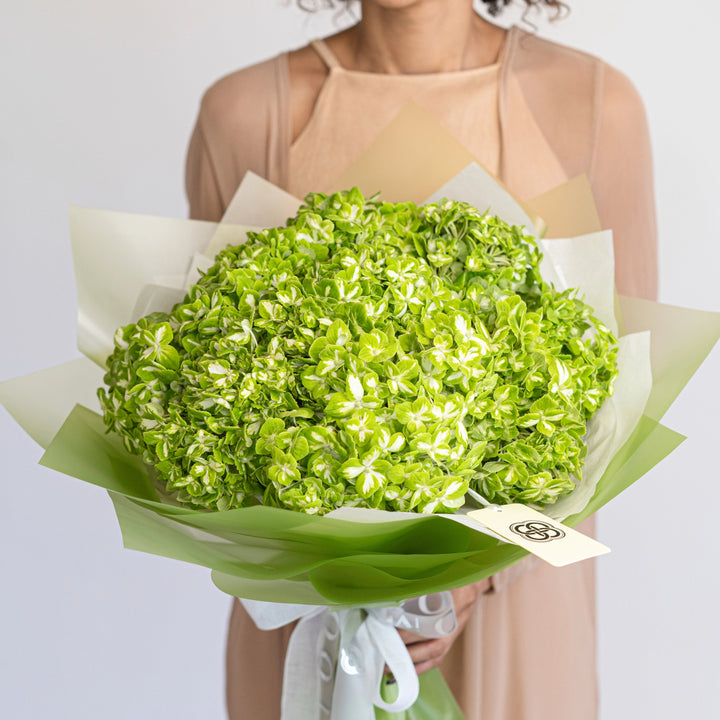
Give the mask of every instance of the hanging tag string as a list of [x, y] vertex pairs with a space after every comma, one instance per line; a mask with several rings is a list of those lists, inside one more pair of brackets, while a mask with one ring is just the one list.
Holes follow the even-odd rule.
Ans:
[[477, 502], [487, 508], [500, 512], [501, 510], [501, 506], [491, 502], [486, 499], [479, 493], [471, 488], [468, 488], [467, 494], [468, 494]]

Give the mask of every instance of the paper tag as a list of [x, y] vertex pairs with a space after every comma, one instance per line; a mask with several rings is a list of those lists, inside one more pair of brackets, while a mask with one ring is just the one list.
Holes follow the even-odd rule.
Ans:
[[525, 549], [554, 566], [559, 567], [610, 552], [610, 548], [583, 534], [535, 510], [520, 504], [510, 504], [490, 507], [468, 513], [468, 517], [496, 533], [508, 541]]

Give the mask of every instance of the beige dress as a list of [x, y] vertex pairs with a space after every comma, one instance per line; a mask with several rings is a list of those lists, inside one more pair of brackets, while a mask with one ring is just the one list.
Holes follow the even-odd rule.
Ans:
[[[656, 290], [656, 251], [651, 158], [645, 114], [637, 93], [624, 76], [595, 58], [512, 29], [496, 65], [452, 73], [409, 75], [388, 75], [344, 70], [323, 42], [313, 44], [330, 69], [307, 126], [291, 145], [287, 54], [221, 78], [204, 96], [188, 155], [187, 188], [192, 218], [218, 220], [247, 169], [255, 172], [299, 196], [328, 184], [354, 160], [405, 103], [411, 99], [431, 113], [520, 198], [533, 197], [583, 172], [590, 178], [603, 225], [614, 230], [618, 287], [621, 293], [652, 297]], [[593, 720], [597, 715], [594, 563], [590, 561], [560, 569], [527, 560], [491, 578], [490, 586], [442, 665], [443, 672], [468, 720]], [[290, 631], [259, 632], [236, 600], [233, 606], [227, 649], [227, 699], [230, 720], [278, 720], [284, 652]], [[583, 526], [587, 533], [595, 530], [592, 519]]]

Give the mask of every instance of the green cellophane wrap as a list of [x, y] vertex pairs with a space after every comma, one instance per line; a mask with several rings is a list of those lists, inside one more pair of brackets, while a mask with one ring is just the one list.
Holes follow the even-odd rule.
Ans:
[[[353, 605], [397, 601], [478, 581], [505, 568], [527, 555], [525, 551], [441, 516], [420, 516], [391, 522], [363, 523], [305, 514], [262, 506], [210, 513], [170, 505], [160, 499], [142, 463], [123, 449], [119, 441], [106, 434], [101, 416], [77, 405], [45, 452], [41, 464], [108, 489], [114, 504], [126, 547], [211, 567], [214, 584], [229, 594], [259, 600], [332, 605]], [[564, 521], [573, 527], [622, 491], [674, 449], [683, 437], [645, 416], [626, 445], [614, 458], [586, 509]]]

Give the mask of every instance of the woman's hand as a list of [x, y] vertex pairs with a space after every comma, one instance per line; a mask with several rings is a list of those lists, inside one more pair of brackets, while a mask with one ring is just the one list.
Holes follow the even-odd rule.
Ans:
[[490, 582], [488, 578], [476, 583], [453, 590], [452, 594], [457, 622], [457, 629], [451, 634], [442, 638], [432, 639], [424, 638], [409, 631], [399, 631], [400, 637], [406, 645], [418, 675], [440, 665], [456, 638], [460, 635], [473, 612], [478, 598], [490, 589]]

